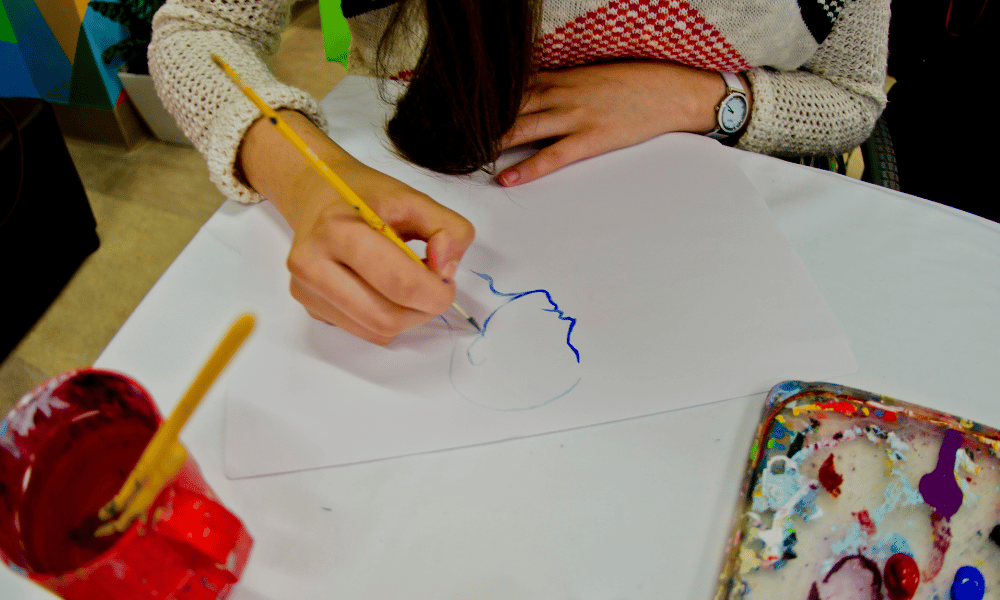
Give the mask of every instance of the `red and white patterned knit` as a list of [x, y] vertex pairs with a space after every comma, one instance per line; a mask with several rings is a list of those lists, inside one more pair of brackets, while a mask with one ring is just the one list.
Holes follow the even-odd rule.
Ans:
[[[545, 0], [538, 48], [542, 69], [555, 69], [608, 60], [632, 58], [674, 61], [713, 71], [745, 72], [752, 86], [754, 101], [752, 117], [737, 146], [746, 150], [777, 155], [831, 154], [852, 148], [865, 139], [885, 105], [884, 85], [890, 0]], [[298, 109], [323, 128], [327, 126], [314, 98], [273, 78], [262, 58], [275, 50], [288, 18], [289, 0], [169, 0], [154, 20], [154, 38], [149, 50], [150, 68], [159, 94], [183, 130], [207, 160], [212, 179], [226, 196], [249, 203], [262, 199], [235, 176], [234, 163], [241, 138], [259, 113], [207, 58], [217, 51], [270, 106]], [[372, 75], [375, 49], [392, 7], [361, 11], [348, 19], [352, 36], [348, 73]], [[387, 66], [404, 78], [412, 71], [423, 43], [421, 24], [416, 23], [413, 37], [398, 45]], [[353, 0], [357, 8], [372, 0]]]
[[554, 69], [613, 59], [638, 58], [674, 61], [713, 71], [739, 72], [748, 70], [751, 66], [714, 26], [686, 1], [659, 2], [650, 0], [623, 0], [608, 2], [559, 26], [551, 33], [544, 33], [541, 43], [542, 68]]

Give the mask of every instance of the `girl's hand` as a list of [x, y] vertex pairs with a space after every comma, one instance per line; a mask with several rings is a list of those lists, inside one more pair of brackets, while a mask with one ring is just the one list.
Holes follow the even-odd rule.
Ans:
[[718, 73], [664, 61], [627, 61], [584, 66], [538, 73], [526, 97], [526, 101], [516, 122], [504, 140], [504, 149], [543, 140], [552, 142], [531, 157], [503, 171], [498, 177], [500, 185], [511, 186], [531, 181], [573, 162], [639, 143], [666, 132], [681, 131], [708, 133], [716, 127], [716, 107], [725, 95], [726, 86]]
[[[332, 168], [403, 240], [418, 239], [426, 241], [427, 269], [413, 261], [399, 247], [369, 227], [326, 181], [316, 174], [283, 138], [269, 146], [260, 146], [252, 127], [241, 150], [242, 165], [249, 181], [275, 204], [295, 232], [287, 263], [291, 276], [290, 293], [315, 318], [334, 324], [357, 336], [378, 344], [387, 344], [400, 333], [419, 326], [447, 311], [456, 294], [453, 279], [459, 261], [475, 236], [473, 226], [461, 216], [397, 180], [364, 165], [339, 148], [300, 113], [282, 112], [282, 116]], [[274, 156], [273, 150], [286, 147], [291, 151]], [[266, 136], [273, 126], [255, 133]]]
[[302, 201], [310, 206], [298, 219], [287, 263], [291, 276], [291, 293], [313, 317], [336, 325], [357, 336], [378, 344], [387, 344], [398, 334], [419, 326], [447, 311], [455, 296], [454, 276], [458, 263], [474, 236], [473, 226], [459, 215], [392, 178], [358, 163], [354, 169], [342, 169], [337, 172], [358, 195], [404, 240], [417, 239], [426, 241], [427, 269], [416, 263], [391, 241], [375, 231], [345, 202], [341, 200], [325, 181], [303, 190]]

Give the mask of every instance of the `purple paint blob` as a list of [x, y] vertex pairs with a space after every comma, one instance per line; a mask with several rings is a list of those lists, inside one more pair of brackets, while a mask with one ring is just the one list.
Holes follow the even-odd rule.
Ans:
[[925, 502], [933, 508], [941, 518], [948, 519], [956, 513], [962, 504], [963, 495], [954, 475], [956, 455], [963, 442], [961, 434], [950, 428], [946, 434], [939, 452], [938, 461], [934, 470], [921, 478], [918, 489]]

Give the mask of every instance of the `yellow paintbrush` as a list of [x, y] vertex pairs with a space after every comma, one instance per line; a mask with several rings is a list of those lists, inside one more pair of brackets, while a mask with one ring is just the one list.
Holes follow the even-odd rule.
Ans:
[[178, 471], [187, 459], [186, 451], [177, 438], [179, 433], [207, 391], [251, 332], [255, 321], [252, 314], [244, 314], [233, 325], [211, 355], [170, 416], [159, 428], [148, 444], [136, 465], [116, 496], [98, 511], [97, 518], [104, 524], [96, 529], [94, 535], [100, 537], [124, 531], [134, 519], [144, 513], [163, 487]]
[[[294, 130], [248, 86], [242, 80], [224, 60], [216, 54], [212, 54], [213, 61], [218, 64], [243, 93], [254, 103], [276, 128], [326, 181], [331, 185], [346, 202], [356, 210], [364, 221], [377, 232], [393, 242], [415, 261], [426, 268], [429, 268], [381, 218], [325, 163], [316, 154]], [[451, 306], [478, 330], [481, 330], [478, 324], [456, 301]]]

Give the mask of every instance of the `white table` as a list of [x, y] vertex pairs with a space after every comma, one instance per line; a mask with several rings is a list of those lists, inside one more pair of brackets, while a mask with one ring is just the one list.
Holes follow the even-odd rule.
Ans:
[[[712, 595], [745, 458], [764, 395], [594, 427], [481, 446], [342, 467], [232, 481], [223, 476], [221, 439], [225, 386], [219, 382], [181, 436], [217, 493], [248, 525], [257, 542], [235, 600], [292, 599], [525, 599], [709, 599]], [[861, 371], [834, 381], [930, 406], [1000, 427], [1000, 226], [940, 205], [778, 160], [731, 150], [735, 159], [766, 200], [851, 341]], [[235, 290], [243, 208], [228, 202], [209, 220], [132, 315], [94, 365], [129, 373], [152, 392], [168, 413], [216, 342], [242, 308]], [[0, 595], [4, 600], [45, 599], [49, 594], [5, 570], [0, 571]]]

